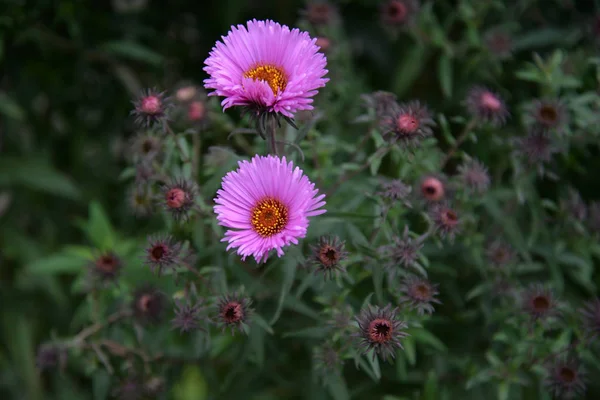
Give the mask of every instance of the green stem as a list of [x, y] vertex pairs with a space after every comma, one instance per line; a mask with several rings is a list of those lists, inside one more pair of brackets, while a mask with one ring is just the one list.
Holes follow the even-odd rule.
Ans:
[[444, 168], [448, 162], [454, 155], [460, 146], [466, 139], [468, 135], [476, 125], [477, 122], [475, 118], [472, 118], [467, 124], [464, 129], [459, 136], [442, 161], [440, 169]]
[[273, 155], [278, 155], [276, 137], [276, 122], [274, 118], [273, 118], [268, 122], [267, 138], [269, 150], [269, 153]]
[[71, 345], [78, 346], [82, 344], [87, 338], [93, 335], [98, 332], [104, 328], [113, 324], [121, 320], [122, 319], [130, 317], [132, 314], [130, 310], [121, 310], [111, 315], [104, 321], [96, 323], [84, 329], [76, 336], [70, 341]]
[[179, 150], [181, 159], [184, 164], [191, 163], [192, 159], [191, 161], [188, 156], [185, 156], [185, 151], [182, 146], [178, 139], [177, 135], [175, 133], [167, 122], [164, 122], [163, 126], [164, 130], [170, 134]]
[[198, 132], [192, 136], [193, 141], [192, 166], [192, 177], [195, 182], [198, 182], [198, 178], [199, 166], [201, 155], [201, 142], [200, 133]]

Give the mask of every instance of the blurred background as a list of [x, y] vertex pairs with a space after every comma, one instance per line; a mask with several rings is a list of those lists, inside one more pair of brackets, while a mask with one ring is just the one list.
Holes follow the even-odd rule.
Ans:
[[[382, 90], [393, 92], [402, 100], [419, 99], [437, 112], [450, 116], [464, 112], [462, 100], [473, 83], [485, 82], [504, 95], [512, 110], [519, 110], [523, 101], [569, 89], [568, 76], [578, 80], [578, 86], [598, 95], [600, 24], [597, 2], [568, 0], [451, 0], [423, 1], [417, 25], [408, 32], [386, 23], [382, 2], [371, 0], [335, 1], [334, 24], [311, 21], [305, 0], [229, 0], [189, 1], [119, 0], [101, 1], [51, 0], [0, 0], [0, 341], [0, 396], [4, 399], [101, 399], [111, 394], [114, 383], [106, 374], [92, 378], [83, 363], [54, 374], [42, 374], [36, 366], [38, 346], [54, 337], [67, 337], [78, 331], [77, 315], [90, 313], [87, 293], [72, 288], [79, 277], [71, 272], [82, 265], [59, 251], [69, 244], [73, 252], [91, 253], [90, 237], [108, 231], [121, 245], [128, 261], [139, 264], [139, 249], [148, 234], [162, 229], [161, 219], [139, 220], [131, 213], [128, 147], [137, 130], [131, 117], [132, 101], [142, 89], [153, 87], [172, 92], [184, 84], [202, 84], [204, 61], [213, 45], [234, 24], [268, 18], [328, 38], [331, 86], [323, 96], [327, 118], [322, 133], [342, 140], [351, 147], [361, 133], [350, 124], [361, 112], [361, 94]], [[597, 174], [589, 171], [599, 171], [598, 127], [588, 119], [581, 123], [581, 146], [574, 146], [560, 163], [557, 173], [587, 201], [600, 199]], [[192, 364], [173, 368], [166, 377], [170, 390], [162, 397], [181, 399], [229, 399], [236, 391], [219, 395], [207, 388], [207, 381], [223, 381]], [[286, 363], [285, 381], [264, 383], [248, 397], [238, 392], [235, 398], [305, 398], [301, 379], [294, 381], [295, 345], [288, 341], [289, 355], [268, 365], [273, 370]], [[245, 142], [254, 146], [261, 141], [227, 141], [227, 133], [235, 127], [247, 125], [238, 112], [221, 113], [217, 100], [209, 104], [213, 125], [202, 146], [207, 154], [209, 146], [229, 146], [239, 154], [245, 151]], [[475, 321], [466, 322], [450, 312], [436, 330], [439, 338], [461, 336]], [[490, 165], [503, 164], [502, 155], [488, 149], [493, 137], [465, 145]], [[538, 86], [537, 77], [522, 79], [535, 63], [534, 51], [547, 63], [544, 71], [559, 88], [553, 93], [551, 84]], [[397, 383], [385, 378], [377, 390], [367, 385], [352, 398], [385, 398], [386, 393], [394, 393]], [[427, 376], [414, 380], [415, 399], [468, 398], [454, 392], [421, 391]], [[566, 186], [541, 180], [538, 185], [542, 197], [556, 198]], [[598, 258], [591, 258], [587, 298], [596, 294]], [[589, 400], [600, 396], [598, 368], [590, 373]], [[519, 111], [513, 111], [513, 124], [506, 129], [507, 134], [518, 134]], [[577, 279], [565, 278], [573, 293], [581, 290]], [[539, 395], [534, 391], [507, 398], [534, 399]], [[561, 51], [559, 65], [550, 65], [557, 50]], [[267, 346], [265, 357], [269, 359], [277, 345]], [[350, 365], [347, 380], [359, 373]], [[389, 173], [393, 166], [383, 163], [382, 173]], [[471, 356], [484, 358], [485, 347]], [[298, 362], [298, 374], [304, 376], [305, 372]], [[313, 398], [331, 398], [325, 392]], [[498, 179], [509, 180], [508, 171]]]

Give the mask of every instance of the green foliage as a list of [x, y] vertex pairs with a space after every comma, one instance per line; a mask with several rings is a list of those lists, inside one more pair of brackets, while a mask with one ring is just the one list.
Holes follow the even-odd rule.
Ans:
[[[7, 1], [0, 17], [0, 258], [0, 393], [4, 398], [51, 399], [124, 399], [126, 389], [158, 399], [379, 399], [388, 400], [479, 399], [550, 399], [551, 366], [568, 355], [584, 366], [586, 391], [580, 398], [599, 399], [600, 347], [582, 321], [582, 305], [599, 295], [600, 197], [595, 171], [600, 168], [600, 74], [598, 5], [556, 0], [503, 1], [457, 0], [419, 0], [407, 23], [385, 24], [383, 1], [338, 0], [329, 23], [316, 22], [306, 10], [313, 1], [207, 2], [179, 1], [165, 8], [153, 2], [115, 0], [99, 6], [71, 0], [53, 2]], [[228, 28], [253, 18], [272, 19], [329, 40], [327, 84], [314, 99], [315, 110], [295, 115], [296, 129], [283, 121], [276, 133], [280, 152], [295, 163], [326, 197], [327, 213], [311, 218], [306, 237], [258, 266], [250, 256], [245, 262], [222, 242], [226, 229], [219, 225], [212, 206], [223, 177], [256, 154], [267, 154], [272, 147], [255, 132], [255, 121], [235, 108], [223, 112], [219, 98], [205, 96], [203, 61]], [[366, 306], [397, 307], [397, 319], [409, 324], [392, 361], [360, 344], [361, 332], [355, 318]], [[383, 91], [400, 103], [416, 100], [429, 109], [435, 128], [412, 147], [386, 129], [390, 115], [381, 112]], [[141, 128], [131, 115], [133, 98], [145, 87], [165, 91], [173, 103], [168, 121]], [[473, 85], [485, 85], [502, 99], [511, 115], [506, 123], [486, 123], [468, 101]], [[330, 278], [317, 270], [318, 256], [312, 249], [323, 235], [339, 236], [348, 254]], [[152, 271], [148, 235], [169, 234], [189, 256]], [[421, 189], [426, 176], [440, 180], [460, 228], [443, 236], [444, 220]], [[166, 209], [164, 187], [173, 188], [173, 180], [191, 182], [198, 187], [188, 211], [178, 220]], [[420, 314], [403, 282], [412, 275], [437, 284], [433, 314]], [[243, 324], [220, 330], [222, 296], [235, 293], [252, 301]], [[198, 302], [199, 328], [184, 333], [172, 328], [176, 302]], [[490, 184], [472, 185], [463, 171], [476, 158], [487, 168]], [[537, 319], [530, 300], [541, 293], [553, 303], [549, 315]], [[139, 317], [150, 303], [165, 306], [156, 324]], [[525, 141], [542, 124], [551, 149]], [[135, 135], [141, 131], [156, 141], [157, 151], [150, 157]], [[409, 193], [387, 185], [395, 179], [407, 185]], [[44, 357], [43, 345], [53, 346], [55, 358]], [[196, 91], [187, 100], [182, 88]], [[201, 116], [192, 119], [192, 102]], [[492, 251], [501, 246], [505, 259]]]

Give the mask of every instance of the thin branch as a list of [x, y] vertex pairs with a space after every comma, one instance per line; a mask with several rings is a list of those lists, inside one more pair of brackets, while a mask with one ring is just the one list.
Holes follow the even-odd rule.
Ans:
[[464, 129], [459, 136], [442, 161], [440, 169], [443, 169], [456, 152], [462, 143], [464, 142], [468, 135], [476, 125], [477, 121], [473, 117], [467, 124]]
[[183, 163], [190, 163], [193, 161], [188, 158], [190, 157], [185, 155], [186, 152], [181, 144], [178, 139], [177, 136], [168, 123], [165, 121], [163, 124], [163, 129], [172, 136], [175, 143], [179, 150], [181, 158]]
[[202, 283], [209, 291], [212, 294], [214, 294], [211, 286], [210, 283], [205, 276], [196, 269], [186, 262], [181, 264], [186, 268], [186, 269], [194, 274]]
[[71, 340], [71, 344], [75, 346], [79, 346], [89, 337], [95, 334], [101, 330], [125, 318], [130, 317], [133, 313], [129, 310], [125, 309], [117, 312], [111, 315], [104, 321], [99, 322], [92, 325], [84, 329]]
[[369, 239], [369, 243], [372, 245], [377, 237], [381, 229], [385, 223], [386, 223], [389, 212], [390, 207], [385, 207], [385, 211], [384, 212], [381, 220], [379, 224], [376, 228], [372, 233]]
[[91, 347], [95, 352], [98, 357], [98, 358], [105, 367], [109, 375], [113, 375], [114, 371], [109, 361], [107, 356], [101, 351], [100, 347], [96, 344], [91, 344]]

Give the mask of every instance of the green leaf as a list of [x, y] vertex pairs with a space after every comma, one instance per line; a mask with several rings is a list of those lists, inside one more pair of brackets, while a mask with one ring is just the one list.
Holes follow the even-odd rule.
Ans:
[[110, 41], [100, 47], [107, 52], [130, 60], [139, 61], [156, 66], [159, 66], [163, 63], [164, 59], [161, 55], [138, 43], [126, 40]]
[[190, 158], [190, 151], [189, 144], [185, 137], [184, 136], [180, 136], [176, 139], [178, 143], [178, 149], [180, 150], [181, 154], [180, 153], [181, 160], [189, 160]]
[[380, 167], [383, 159], [387, 153], [387, 152], [382, 153], [378, 152], [376, 152], [371, 156], [369, 161], [370, 163], [370, 172], [372, 176], [376, 175], [379, 170]]
[[469, 301], [484, 294], [488, 292], [489, 286], [487, 283], [482, 283], [476, 286], [467, 293], [465, 297], [466, 300]]
[[403, 381], [407, 379], [408, 373], [408, 369], [406, 363], [406, 358], [401, 352], [397, 357], [395, 362], [396, 370], [396, 374], [397, 378], [399, 381]]
[[321, 318], [320, 314], [316, 311], [311, 308], [295, 297], [293, 296], [286, 296], [284, 303], [284, 307], [295, 311], [308, 317], [316, 320], [320, 320]]
[[414, 366], [416, 362], [416, 351], [415, 340], [410, 336], [403, 339], [402, 344], [404, 348], [404, 352], [406, 356], [406, 358], [411, 366]]
[[439, 58], [438, 71], [438, 76], [442, 92], [446, 98], [450, 98], [452, 96], [453, 74], [453, 67], [451, 58], [448, 55], [444, 54]]
[[4, 310], [2, 316], [4, 339], [11, 345], [6, 347], [7, 351], [10, 356], [12, 363], [8, 362], [18, 375], [24, 391], [22, 394], [25, 398], [32, 400], [40, 400], [44, 398], [39, 374], [35, 367], [34, 340], [32, 336], [33, 329], [32, 325], [25, 315], [20, 313], [15, 313], [10, 310]]
[[79, 273], [84, 267], [87, 260], [81, 257], [71, 254], [67, 254], [63, 251], [56, 254], [39, 259], [27, 265], [26, 268], [27, 272], [31, 274], [53, 274], [68, 273], [72, 274]]
[[172, 391], [173, 397], [174, 400], [205, 400], [207, 397], [207, 385], [199, 367], [198, 366], [186, 365], [181, 373], [180, 378], [175, 384]]
[[283, 277], [280, 294], [276, 311], [275, 312], [269, 323], [269, 325], [273, 326], [280, 316], [283, 309], [284, 303], [289, 292], [293, 284], [295, 277], [298, 261], [292, 254], [288, 254], [288, 258], [286, 258], [283, 264]]
[[[23, 120], [25, 115], [25, 114], [21, 106], [5, 93], [0, 91], [0, 114], [3, 114], [4, 116], [18, 120]], [[1, 50], [1, 44], [0, 47]]]
[[413, 338], [418, 342], [429, 345], [437, 350], [442, 352], [446, 352], [447, 348], [443, 342], [430, 332], [424, 329], [415, 329], [408, 331]]
[[265, 331], [261, 329], [251, 329], [249, 337], [249, 345], [252, 352], [253, 357], [258, 367], [263, 368], [264, 364], [265, 356]]
[[328, 328], [319, 326], [317, 327], [313, 327], [302, 329], [296, 331], [283, 333], [282, 338], [294, 337], [314, 338], [319, 339], [324, 338], [328, 332]]
[[93, 379], [93, 390], [94, 400], [103, 400], [107, 399], [109, 394], [111, 381], [110, 382], [110, 377], [105, 370], [100, 370], [94, 374]]
[[526, 241], [522, 234], [516, 221], [514, 218], [506, 218], [506, 214], [499, 207], [497, 200], [491, 198], [488, 195], [482, 203], [491, 216], [503, 229], [510, 240], [510, 242], [519, 252], [526, 261], [532, 261], [526, 245]]
[[91, 243], [100, 249], [113, 249], [116, 243], [116, 235], [108, 218], [101, 205], [96, 202], [92, 202], [89, 207], [89, 220], [87, 224], [84, 228]]
[[272, 335], [274, 332], [270, 325], [268, 323], [261, 315], [256, 313], [252, 315], [252, 319], [255, 325], [262, 328], [263, 329], [268, 333]]
[[546, 28], [544, 29], [536, 29], [515, 39], [513, 46], [514, 51], [521, 51], [529, 49], [536, 49], [547, 46], [554, 46], [558, 44], [567, 44], [578, 38], [579, 34], [576, 29], [570, 30], [561, 30], [553, 28]]
[[437, 377], [435, 371], [431, 370], [428, 374], [424, 385], [423, 400], [437, 400], [439, 397], [438, 384]]
[[482, 369], [484, 370], [480, 370], [466, 382], [465, 387], [466, 390], [469, 390], [476, 386], [489, 381], [491, 380], [493, 376], [493, 372], [489, 369]]
[[393, 84], [393, 90], [398, 96], [402, 96], [410, 87], [422, 72], [426, 60], [427, 52], [427, 48], [421, 44], [416, 44], [411, 46], [409, 52], [403, 58], [403, 62], [399, 64], [399, 65], [395, 72], [396, 77]]
[[374, 375], [376, 377], [377, 381], [380, 381], [381, 377], [381, 371], [379, 363], [379, 359], [376, 355], [374, 358], [372, 354], [374, 350], [371, 350], [366, 358], [370, 365]]
[[498, 399], [499, 400], [508, 400], [509, 398], [510, 390], [510, 386], [509, 382], [501, 382], [498, 387], [497, 395]]
[[328, 377], [327, 384], [327, 388], [334, 400], [349, 400], [350, 396], [344, 377], [338, 374], [335, 374]]
[[37, 190], [71, 199], [77, 199], [81, 196], [79, 190], [68, 177], [57, 170], [45, 160], [35, 157], [29, 157], [26, 159], [21, 159], [14, 157], [2, 157], [0, 160], [0, 186], [19, 185], [33, 190]]
[[382, 266], [376, 265], [372, 269], [372, 276], [375, 293], [378, 303], [383, 303], [383, 281], [384, 275]]

